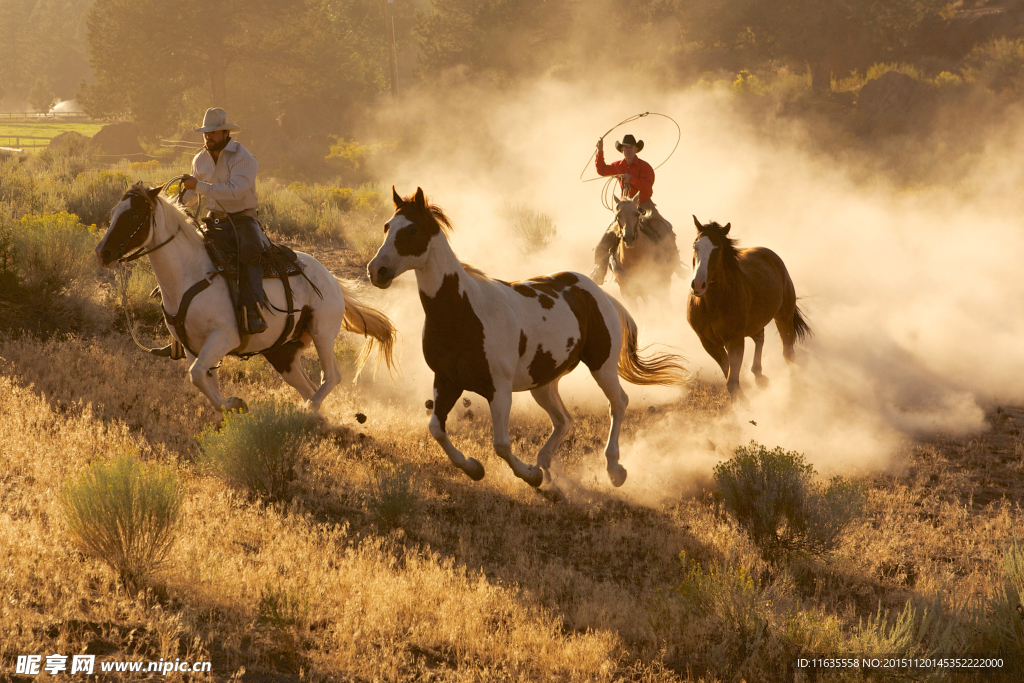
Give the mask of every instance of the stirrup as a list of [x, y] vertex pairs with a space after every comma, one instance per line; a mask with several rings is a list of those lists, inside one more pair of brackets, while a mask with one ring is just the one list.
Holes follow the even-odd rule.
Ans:
[[250, 311], [246, 310], [246, 326], [250, 334], [259, 334], [266, 331], [268, 327], [267, 323], [262, 318], [257, 310]]

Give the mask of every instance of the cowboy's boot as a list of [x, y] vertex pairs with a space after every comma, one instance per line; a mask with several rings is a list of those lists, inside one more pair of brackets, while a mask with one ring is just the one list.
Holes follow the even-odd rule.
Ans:
[[267, 323], [262, 318], [258, 310], [254, 307], [253, 309], [247, 309], [246, 314], [246, 321], [248, 332], [251, 334], [259, 334], [266, 331], [268, 327]]
[[167, 346], [159, 348], [154, 348], [149, 350], [150, 354], [158, 357], [162, 357], [171, 358], [172, 352], [173, 344], [168, 344]]

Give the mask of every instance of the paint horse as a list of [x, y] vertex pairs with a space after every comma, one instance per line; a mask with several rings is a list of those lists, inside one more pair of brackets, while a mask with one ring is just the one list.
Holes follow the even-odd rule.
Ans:
[[723, 226], [713, 222], [703, 226], [694, 215], [697, 234], [693, 247], [694, 275], [688, 297], [687, 320], [698, 336], [704, 348], [720, 366], [727, 379], [727, 387], [732, 399], [747, 402], [738, 380], [744, 352], [744, 337], [751, 337], [755, 343], [752, 370], [759, 388], [767, 387], [768, 380], [762, 373], [761, 359], [765, 326], [774, 319], [782, 341], [784, 357], [789, 364], [794, 361], [794, 345], [797, 340], [803, 341], [811, 332], [798, 305], [793, 283], [781, 258], [769, 249], [761, 247], [737, 249], [736, 240], [727, 237], [732, 223]]
[[678, 271], [683, 276], [681, 265], [670, 256], [677, 253], [675, 248], [667, 249], [646, 232], [641, 225], [641, 220], [647, 218], [649, 213], [639, 209], [638, 193], [634, 197], [615, 198], [615, 219], [616, 231], [620, 239], [612, 256], [611, 269], [623, 298], [629, 303], [647, 302], [652, 299], [657, 300], [664, 311], [669, 309], [669, 289], [673, 273]]
[[[373, 285], [386, 289], [400, 274], [414, 269], [425, 317], [423, 343], [425, 361], [434, 372], [433, 410], [428, 429], [452, 462], [475, 481], [484, 478], [484, 468], [475, 458], [466, 458], [451, 442], [446, 432], [446, 418], [463, 391], [475, 392], [488, 400], [493, 424], [493, 445], [496, 453], [509, 464], [516, 476], [535, 487], [549, 481], [552, 455], [573, 426], [573, 419], [558, 394], [558, 381], [583, 361], [609, 401], [612, 421], [606, 446], [607, 471], [613, 485], [622, 486], [628, 474], [619, 462], [619, 435], [628, 399], [619, 382], [619, 377], [636, 384], [678, 385], [686, 382], [686, 373], [677, 356], [665, 354], [642, 358], [637, 351], [637, 326], [624, 308], [583, 274], [565, 272], [515, 283], [494, 280], [458, 260], [447, 239], [452, 227], [443, 210], [426, 202], [422, 189], [404, 200], [393, 190], [395, 214], [385, 225], [385, 240], [366, 270]], [[549, 414], [553, 430], [538, 454], [536, 466], [524, 464], [512, 453], [509, 432], [512, 392], [530, 390], [535, 400]]]
[[[375, 345], [389, 370], [393, 367], [394, 326], [384, 314], [358, 302], [324, 266], [307, 254], [298, 253], [298, 263], [306, 277], [291, 278], [292, 302], [287, 302], [280, 278], [265, 280], [265, 291], [271, 305], [266, 308], [267, 331], [241, 339], [225, 279], [219, 274], [205, 248], [203, 237], [194, 227], [183, 210], [163, 196], [161, 187], [148, 188], [139, 183], [132, 185], [112, 211], [110, 224], [94, 252], [103, 268], [147, 254], [160, 287], [168, 329], [174, 338], [185, 347], [191, 381], [208, 399], [217, 412], [247, 408], [241, 397], [224, 398], [220, 392], [216, 368], [225, 354], [250, 355], [261, 353], [292, 387], [296, 389], [310, 410], [316, 411], [341, 378], [334, 355], [334, 342], [342, 327], [368, 337], [359, 360], [360, 368]], [[314, 386], [302, 367], [298, 356], [313, 341], [323, 369], [320, 386]], [[178, 312], [173, 315], [168, 313], [167, 306]]]

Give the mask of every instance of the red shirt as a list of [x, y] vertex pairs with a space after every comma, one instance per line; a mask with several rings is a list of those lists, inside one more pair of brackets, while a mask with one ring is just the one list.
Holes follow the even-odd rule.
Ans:
[[[653, 187], [655, 176], [653, 168], [646, 162], [637, 157], [632, 165], [627, 164], [625, 159], [608, 164], [605, 163], [603, 152], [599, 151], [596, 156], [595, 161], [597, 173], [601, 176], [608, 176], [625, 173], [631, 176], [629, 182], [631, 194], [639, 191], [638, 201], [642, 202], [651, 199], [653, 192]], [[619, 178], [620, 186], [624, 192], [626, 191], [625, 178]]]

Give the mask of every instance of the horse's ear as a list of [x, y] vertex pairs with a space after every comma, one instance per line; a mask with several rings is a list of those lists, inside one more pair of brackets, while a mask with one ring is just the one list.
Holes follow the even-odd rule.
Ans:
[[165, 187], [161, 185], [151, 188], [146, 189], [145, 192], [151, 206], [156, 206], [156, 200], [159, 195]]
[[702, 225], [695, 215], [693, 215], [693, 217], [694, 223], [698, 231], [698, 232], [702, 229]]
[[424, 194], [422, 188], [418, 187], [415, 197], [415, 202], [417, 207], [421, 209], [425, 208], [426, 203]]
[[402, 207], [403, 201], [401, 197], [397, 192], [394, 185], [392, 186], [393, 198], [393, 202], [397, 210]]
[[731, 222], [726, 224], [722, 230], [722, 235], [727, 235], [729, 232], [731, 226]]

